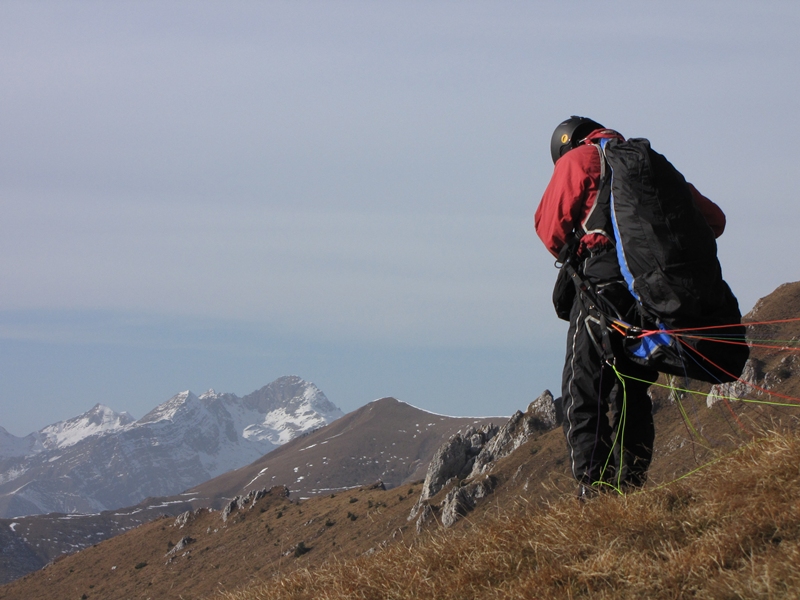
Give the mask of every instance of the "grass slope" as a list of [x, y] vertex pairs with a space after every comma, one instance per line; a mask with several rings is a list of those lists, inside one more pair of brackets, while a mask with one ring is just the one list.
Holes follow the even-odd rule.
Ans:
[[661, 488], [625, 496], [605, 495], [583, 504], [565, 497], [541, 511], [522, 504], [500, 511], [457, 531], [437, 531], [410, 547], [393, 545], [375, 554], [348, 561], [330, 561], [322, 566], [271, 579], [241, 592], [221, 595], [228, 600], [326, 599], [495, 598], [800, 598], [800, 573], [796, 570], [800, 554], [800, 435], [773, 433], [736, 451], [687, 478]]
[[[252, 580], [260, 580], [295, 569], [316, 565], [331, 557], [353, 558], [392, 539], [402, 540], [403, 530], [408, 528], [406, 517], [420, 488], [416, 485], [388, 490], [371, 486], [301, 502], [286, 497], [284, 487], [273, 488], [264, 498], [233, 512], [224, 522], [221, 511], [196, 510], [182, 527], [174, 517], [164, 517], [74, 554], [60, 558], [45, 568], [0, 587], [0, 600], [28, 600], [42, 598], [129, 599], [191, 599], [207, 597], [220, 590], [235, 589]], [[186, 537], [192, 540], [177, 552], [174, 548]], [[296, 551], [301, 544], [306, 551]]]

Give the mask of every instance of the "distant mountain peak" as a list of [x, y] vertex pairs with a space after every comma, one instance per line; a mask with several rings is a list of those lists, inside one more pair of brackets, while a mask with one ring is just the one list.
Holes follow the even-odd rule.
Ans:
[[192, 392], [187, 390], [177, 394], [148, 413], [137, 422], [137, 426], [162, 421], [170, 421], [174, 419], [177, 413], [186, 407], [199, 402], [199, 398]]
[[127, 421], [131, 422], [135, 419], [126, 411], [119, 413], [115, 411], [111, 408], [105, 405], [99, 403], [81, 416], [100, 422], [107, 421], [118, 421], [122, 422]]
[[278, 409], [301, 405], [305, 403], [319, 412], [326, 413], [341, 413], [338, 408], [329, 401], [323, 392], [312, 383], [304, 380], [298, 376], [293, 375], [281, 377], [269, 384], [243, 398], [243, 404], [249, 408], [255, 409], [263, 413], [268, 413]]
[[297, 376], [284, 376], [241, 399], [242, 406], [247, 410], [256, 411], [264, 416], [260, 423], [251, 423], [244, 428], [242, 433], [247, 439], [258, 440], [268, 440], [272, 443], [278, 445], [285, 443], [302, 433], [321, 427], [343, 416], [343, 412], [328, 400], [324, 393], [312, 383], [308, 382]]
[[127, 413], [119, 413], [104, 405], [98, 403], [88, 411], [76, 417], [47, 426], [38, 432], [38, 436], [45, 449], [69, 447], [78, 443], [87, 437], [109, 433], [123, 429], [134, 421], [133, 417]]
[[137, 421], [129, 413], [118, 413], [103, 404], [97, 404], [80, 416], [51, 425], [24, 438], [18, 438], [0, 429], [0, 459], [14, 458], [5, 471], [0, 470], [0, 517], [19, 516], [41, 512], [92, 512], [134, 504], [147, 496], [170, 495], [226, 472], [244, 466], [292, 439], [328, 424], [344, 414], [313, 384], [295, 376], [281, 378], [244, 398], [210, 389], [199, 397], [189, 390], [174, 395]]

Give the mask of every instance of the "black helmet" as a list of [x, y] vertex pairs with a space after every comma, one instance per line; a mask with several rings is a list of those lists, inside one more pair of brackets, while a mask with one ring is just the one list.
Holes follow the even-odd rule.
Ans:
[[571, 116], [569, 119], [564, 121], [557, 126], [551, 138], [551, 154], [554, 163], [564, 154], [569, 150], [575, 148], [578, 144], [581, 141], [594, 130], [603, 128], [602, 125], [588, 118], [576, 116]]

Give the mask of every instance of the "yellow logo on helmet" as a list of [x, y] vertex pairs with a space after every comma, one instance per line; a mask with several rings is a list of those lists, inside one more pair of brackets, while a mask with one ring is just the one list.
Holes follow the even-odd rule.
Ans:
[[569, 141], [569, 137], [567, 134], [563, 134], [561, 137], [561, 143], [564, 144], [568, 142]]

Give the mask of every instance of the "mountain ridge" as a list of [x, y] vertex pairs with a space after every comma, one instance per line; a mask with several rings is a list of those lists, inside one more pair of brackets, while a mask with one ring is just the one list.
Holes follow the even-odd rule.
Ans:
[[[50, 425], [22, 439], [4, 432], [0, 440], [0, 496], [0, 518], [55, 512], [77, 512], [92, 513], [135, 504], [148, 496], [167, 496], [252, 461], [302, 433], [329, 423], [343, 415], [314, 384], [295, 376], [285, 376], [242, 398], [230, 393], [217, 394], [212, 389], [199, 396], [188, 390], [177, 394], [154, 408], [139, 420], [99, 404], [82, 415]], [[250, 397], [261, 398], [261, 404], [251, 402]], [[272, 409], [265, 412], [260, 407]]]
[[[323, 494], [349, 487], [357, 487], [380, 480], [390, 488], [424, 477], [428, 462], [440, 444], [460, 429], [506, 419], [508, 417], [452, 417], [434, 414], [391, 397], [385, 397], [371, 402], [335, 421], [323, 429], [310, 432], [247, 465], [189, 489], [209, 497], [229, 497], [261, 487], [275, 485], [287, 485], [292, 493], [305, 497]], [[391, 453], [391, 449], [413, 440], [413, 451]], [[358, 428], [359, 440], [351, 446], [345, 434]]]

